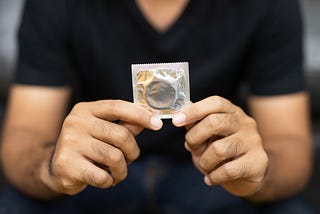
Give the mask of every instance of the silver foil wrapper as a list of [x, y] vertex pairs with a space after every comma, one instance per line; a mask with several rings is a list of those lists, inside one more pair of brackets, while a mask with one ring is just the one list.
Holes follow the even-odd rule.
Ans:
[[138, 104], [156, 113], [162, 119], [172, 118], [172, 115], [177, 112], [190, 103], [189, 74], [189, 67], [187, 62], [180, 62], [178, 63], [143, 64], [136, 64], [132, 65], [132, 77], [133, 91], [134, 103]]

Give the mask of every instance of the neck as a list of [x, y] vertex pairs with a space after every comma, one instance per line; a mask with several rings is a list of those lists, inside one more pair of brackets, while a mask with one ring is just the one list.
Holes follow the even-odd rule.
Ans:
[[169, 29], [172, 24], [180, 17], [188, 3], [189, 3], [189, 0], [135, 0], [139, 8], [145, 17], [152, 26], [157, 30], [161, 32], [163, 32]]

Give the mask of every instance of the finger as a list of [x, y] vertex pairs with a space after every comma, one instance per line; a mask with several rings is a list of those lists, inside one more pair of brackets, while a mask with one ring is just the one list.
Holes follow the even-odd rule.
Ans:
[[232, 134], [233, 134], [239, 130], [239, 126], [236, 117], [235, 118], [233, 114], [223, 113], [219, 113], [221, 114], [211, 114], [203, 119], [203, 120], [199, 122], [188, 131], [185, 137], [188, 144], [192, 147], [198, 146], [213, 136], [228, 136]]
[[120, 149], [124, 154], [128, 162], [131, 162], [135, 160], [139, 156], [140, 152], [139, 148], [133, 135], [126, 127], [110, 122], [106, 121], [96, 118], [93, 119], [87, 122], [90, 123], [88, 130], [91, 135], [95, 138], [106, 143], [108, 143]]
[[91, 162], [87, 159], [82, 156], [75, 154], [69, 153], [68, 157], [60, 158], [56, 159], [53, 163], [53, 175], [50, 176], [54, 178], [48, 181], [48, 185], [54, 190], [58, 192], [61, 192], [72, 195], [78, 193], [84, 189], [88, 185], [90, 185], [101, 188], [106, 188], [110, 187], [113, 183], [113, 178], [107, 172], [96, 166]]
[[251, 154], [248, 153], [235, 160], [231, 161], [225, 163], [215, 170], [209, 173], [205, 178], [205, 182], [209, 185], [226, 183], [231, 181], [240, 180], [240, 179], [252, 184], [261, 182], [265, 174], [268, 160], [267, 156], [262, 153], [256, 153], [252, 152]]
[[[179, 112], [175, 114], [175, 116], [174, 114], [172, 119], [173, 125], [177, 126], [175, 125], [181, 122], [179, 121], [185, 121], [186, 117], [185, 114], [181, 113], [183, 114], [179, 114]], [[195, 123], [192, 123], [185, 126], [186, 130], [190, 130], [192, 127], [196, 125], [196, 121]], [[190, 101], [189, 103], [190, 105], [194, 103]], [[177, 127], [179, 127], [178, 125]]]
[[186, 150], [192, 153], [192, 155], [196, 156], [200, 156], [199, 157], [204, 153], [207, 148], [208, 144], [206, 143], [199, 145], [201, 146], [195, 147], [190, 147], [188, 143], [186, 141], [184, 145]]
[[133, 124], [131, 124], [127, 122], [121, 121], [119, 124], [125, 127], [129, 130], [130, 130], [133, 135], [136, 136], [140, 134], [143, 130], [144, 128], [140, 126]]
[[81, 181], [88, 184], [89, 185], [104, 189], [107, 188], [111, 187], [114, 183], [114, 177], [104, 170], [98, 167], [94, 164], [84, 159], [82, 165], [81, 162], [76, 163], [84, 166], [80, 169], [79, 168], [79, 173], [80, 181]]
[[178, 113], [174, 115], [172, 121], [175, 126], [179, 127], [191, 124], [203, 119], [204, 118], [208, 115], [210, 114], [217, 113], [230, 113], [235, 111], [236, 109], [234, 105], [229, 101], [221, 97], [217, 96], [214, 96], [207, 98], [196, 103], [192, 104], [187, 107], [183, 109]]
[[118, 100], [101, 100], [103, 101], [98, 101], [90, 103], [87, 107], [94, 116], [105, 120], [112, 121], [118, 120], [127, 122], [133, 124], [139, 125], [139, 126], [154, 130], [159, 130], [162, 126], [162, 121], [149, 111], [141, 106], [129, 102]]
[[109, 144], [100, 141], [96, 139], [91, 139], [86, 145], [86, 147], [83, 147], [81, 153], [86, 157], [93, 161], [102, 165], [106, 167], [101, 167], [99, 168], [107, 169], [111, 174], [114, 180], [113, 183], [114, 185], [125, 179], [127, 176], [127, 163], [124, 155], [121, 150]]
[[209, 173], [205, 178], [205, 182], [210, 186], [214, 184], [220, 184], [236, 180], [241, 178], [245, 178], [249, 176], [249, 170], [247, 165], [244, 160], [239, 158], [239, 159], [228, 162], [225, 163], [215, 170]]
[[236, 159], [248, 152], [248, 148], [244, 142], [241, 139], [234, 135], [218, 140], [210, 144], [199, 160], [199, 164], [202, 169], [207, 173], [215, 169], [220, 165], [227, 161]]

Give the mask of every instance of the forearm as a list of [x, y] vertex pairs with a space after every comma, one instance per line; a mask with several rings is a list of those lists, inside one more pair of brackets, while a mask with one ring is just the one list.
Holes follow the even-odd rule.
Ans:
[[294, 195], [303, 189], [306, 185], [310, 177], [312, 166], [312, 151], [311, 142], [309, 139], [296, 137], [288, 137], [286, 138], [281, 138], [269, 139], [265, 141], [265, 149], [269, 158], [269, 164], [263, 184], [256, 194], [247, 198], [250, 201], [258, 203], [274, 201], [279, 200]]
[[41, 170], [45, 167], [48, 169], [50, 159], [53, 153], [55, 145], [50, 137], [44, 135], [39, 132], [22, 128], [12, 128], [4, 132], [2, 149], [1, 154], [3, 168], [5, 176], [10, 183], [22, 192], [36, 198], [45, 199], [50, 199], [59, 196], [59, 194], [52, 191], [41, 181], [40, 176]]

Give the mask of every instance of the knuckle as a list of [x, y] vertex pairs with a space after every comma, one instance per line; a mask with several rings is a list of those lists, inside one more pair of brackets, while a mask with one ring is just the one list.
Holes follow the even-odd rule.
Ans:
[[68, 179], [62, 178], [61, 180], [61, 184], [64, 190], [65, 189], [67, 192], [68, 190], [68, 194], [71, 190], [71, 193], [73, 188], [74, 190], [73, 186], [74, 186], [73, 182], [72, 182]]
[[66, 165], [69, 161], [69, 159], [68, 155], [65, 154], [65, 153], [62, 153], [58, 154], [56, 158], [53, 159], [52, 164], [54, 168], [54, 169], [58, 169], [60, 170], [64, 169]]
[[119, 126], [119, 128], [116, 133], [118, 134], [118, 137], [121, 144], [123, 144], [127, 142], [131, 139], [132, 139], [132, 135], [130, 131], [127, 129], [123, 127]]
[[196, 145], [196, 141], [193, 134], [189, 132], [185, 135], [185, 139], [188, 144], [188, 145], [192, 147], [192, 146]]
[[119, 100], [111, 100], [107, 102], [109, 103], [108, 104], [111, 111], [110, 112], [111, 115], [115, 116], [119, 115], [120, 109], [120, 105], [118, 105], [122, 102]]
[[69, 132], [65, 131], [64, 131], [60, 137], [59, 141], [65, 143], [69, 143], [73, 144], [71, 143], [75, 142], [74, 135]]
[[222, 107], [226, 105], [227, 102], [230, 102], [224, 98], [220, 96], [214, 95], [216, 96], [212, 96], [211, 95], [210, 100], [214, 105], [218, 107], [218, 109], [222, 109]]
[[246, 116], [246, 115], [240, 107], [236, 106], [235, 106], [233, 111], [231, 113], [230, 122], [232, 122], [234, 124], [241, 124], [242, 122], [243, 121], [247, 121], [242, 119]]
[[227, 165], [223, 165], [223, 169], [225, 174], [228, 179], [232, 180], [239, 179], [237, 178], [241, 177], [241, 168], [240, 166], [236, 167], [233, 166], [231, 167]]
[[219, 106], [219, 104], [220, 106], [222, 101], [220, 100], [223, 99], [219, 96], [216, 95], [209, 97], [209, 101], [214, 104]]
[[110, 152], [109, 148], [103, 148], [103, 149], [100, 147], [102, 146], [95, 142], [92, 142], [91, 144], [91, 148], [100, 158], [103, 163], [108, 163], [110, 159]]
[[208, 157], [207, 156], [203, 156], [199, 159], [199, 163], [201, 163], [200, 167], [203, 171], [207, 172], [210, 170], [207, 168], [211, 167], [209, 165], [210, 162]]
[[87, 102], [79, 102], [75, 104], [72, 110], [72, 111], [76, 112], [81, 111], [85, 108], [87, 107]]
[[98, 100], [100, 101], [95, 101], [94, 103], [97, 108], [104, 108], [104, 106], [109, 105], [111, 101], [112, 100]]
[[78, 194], [81, 190], [85, 188], [86, 184], [74, 183], [72, 180], [64, 178], [60, 180], [60, 186], [61, 184], [60, 191], [63, 193], [69, 195], [74, 195]]
[[109, 99], [111, 100], [103, 100], [95, 101], [95, 104], [96, 108], [105, 108], [107, 106], [110, 108], [112, 108], [118, 105], [116, 104], [119, 103], [119, 100], [115, 100]]
[[221, 142], [217, 142], [210, 145], [212, 146], [209, 147], [219, 160], [223, 160], [226, 159], [227, 155], [227, 146], [226, 148], [225, 143]]
[[122, 171], [119, 176], [118, 179], [118, 181], [123, 181], [127, 176], [128, 175], [127, 170], [122, 170]]
[[95, 131], [96, 132], [98, 136], [109, 136], [113, 134], [112, 129], [106, 122], [102, 122], [101, 120], [94, 120], [96, 121], [92, 121], [92, 130], [89, 131], [92, 132], [93, 132], [94, 129]]
[[215, 102], [221, 99], [221, 97], [217, 95], [213, 95], [215, 96], [210, 96], [209, 98], [210, 100]]
[[257, 124], [255, 120], [251, 117], [247, 117], [246, 122], [248, 125], [254, 128], [257, 128]]
[[102, 188], [106, 188], [111, 186], [112, 184], [112, 179], [106, 174], [108, 173], [104, 173], [98, 176], [97, 175], [92, 178], [92, 182], [97, 186]]
[[139, 148], [137, 148], [136, 152], [133, 158], [134, 160], [138, 159], [139, 155], [140, 157], [141, 152]]
[[106, 172], [104, 173], [94, 173], [89, 170], [90, 169], [85, 169], [81, 172], [81, 176], [86, 183], [91, 184], [98, 187], [105, 187], [105, 186], [110, 184], [112, 181], [110, 183], [110, 176], [108, 176]]
[[239, 115], [243, 114], [244, 113], [242, 109], [238, 106], [234, 106], [234, 114]]
[[84, 119], [76, 115], [72, 114], [71, 114], [67, 116], [64, 121], [63, 124], [62, 128], [61, 133], [65, 138], [67, 137], [71, 138], [68, 140], [70, 140], [76, 136], [78, 135], [75, 133], [79, 132], [81, 127], [85, 127], [87, 125], [84, 123]]
[[125, 155], [128, 162], [131, 162], [135, 160], [139, 157], [140, 153], [140, 150], [136, 143], [136, 142], [133, 136], [129, 130], [125, 128], [121, 128], [117, 133], [117, 140], [118, 138], [117, 146], [120, 150], [124, 152], [124, 154], [121, 152], [122, 155], [126, 154]]
[[208, 118], [208, 122], [207, 126], [211, 129], [209, 130], [216, 130], [217, 128], [217, 124], [219, 124], [219, 119], [214, 115], [212, 114], [207, 117]]
[[131, 150], [133, 151], [130, 157], [130, 159], [128, 159], [128, 162], [132, 162], [136, 160], [137, 160], [140, 155], [140, 149], [139, 148]]
[[77, 126], [82, 122], [80, 117], [79, 117], [75, 115], [71, 114], [67, 116], [64, 121], [64, 127], [69, 128], [74, 128], [77, 124]]
[[110, 155], [111, 166], [116, 166], [120, 165], [123, 161], [124, 160], [124, 156], [122, 152], [119, 150], [115, 150], [117, 151], [112, 152]]

